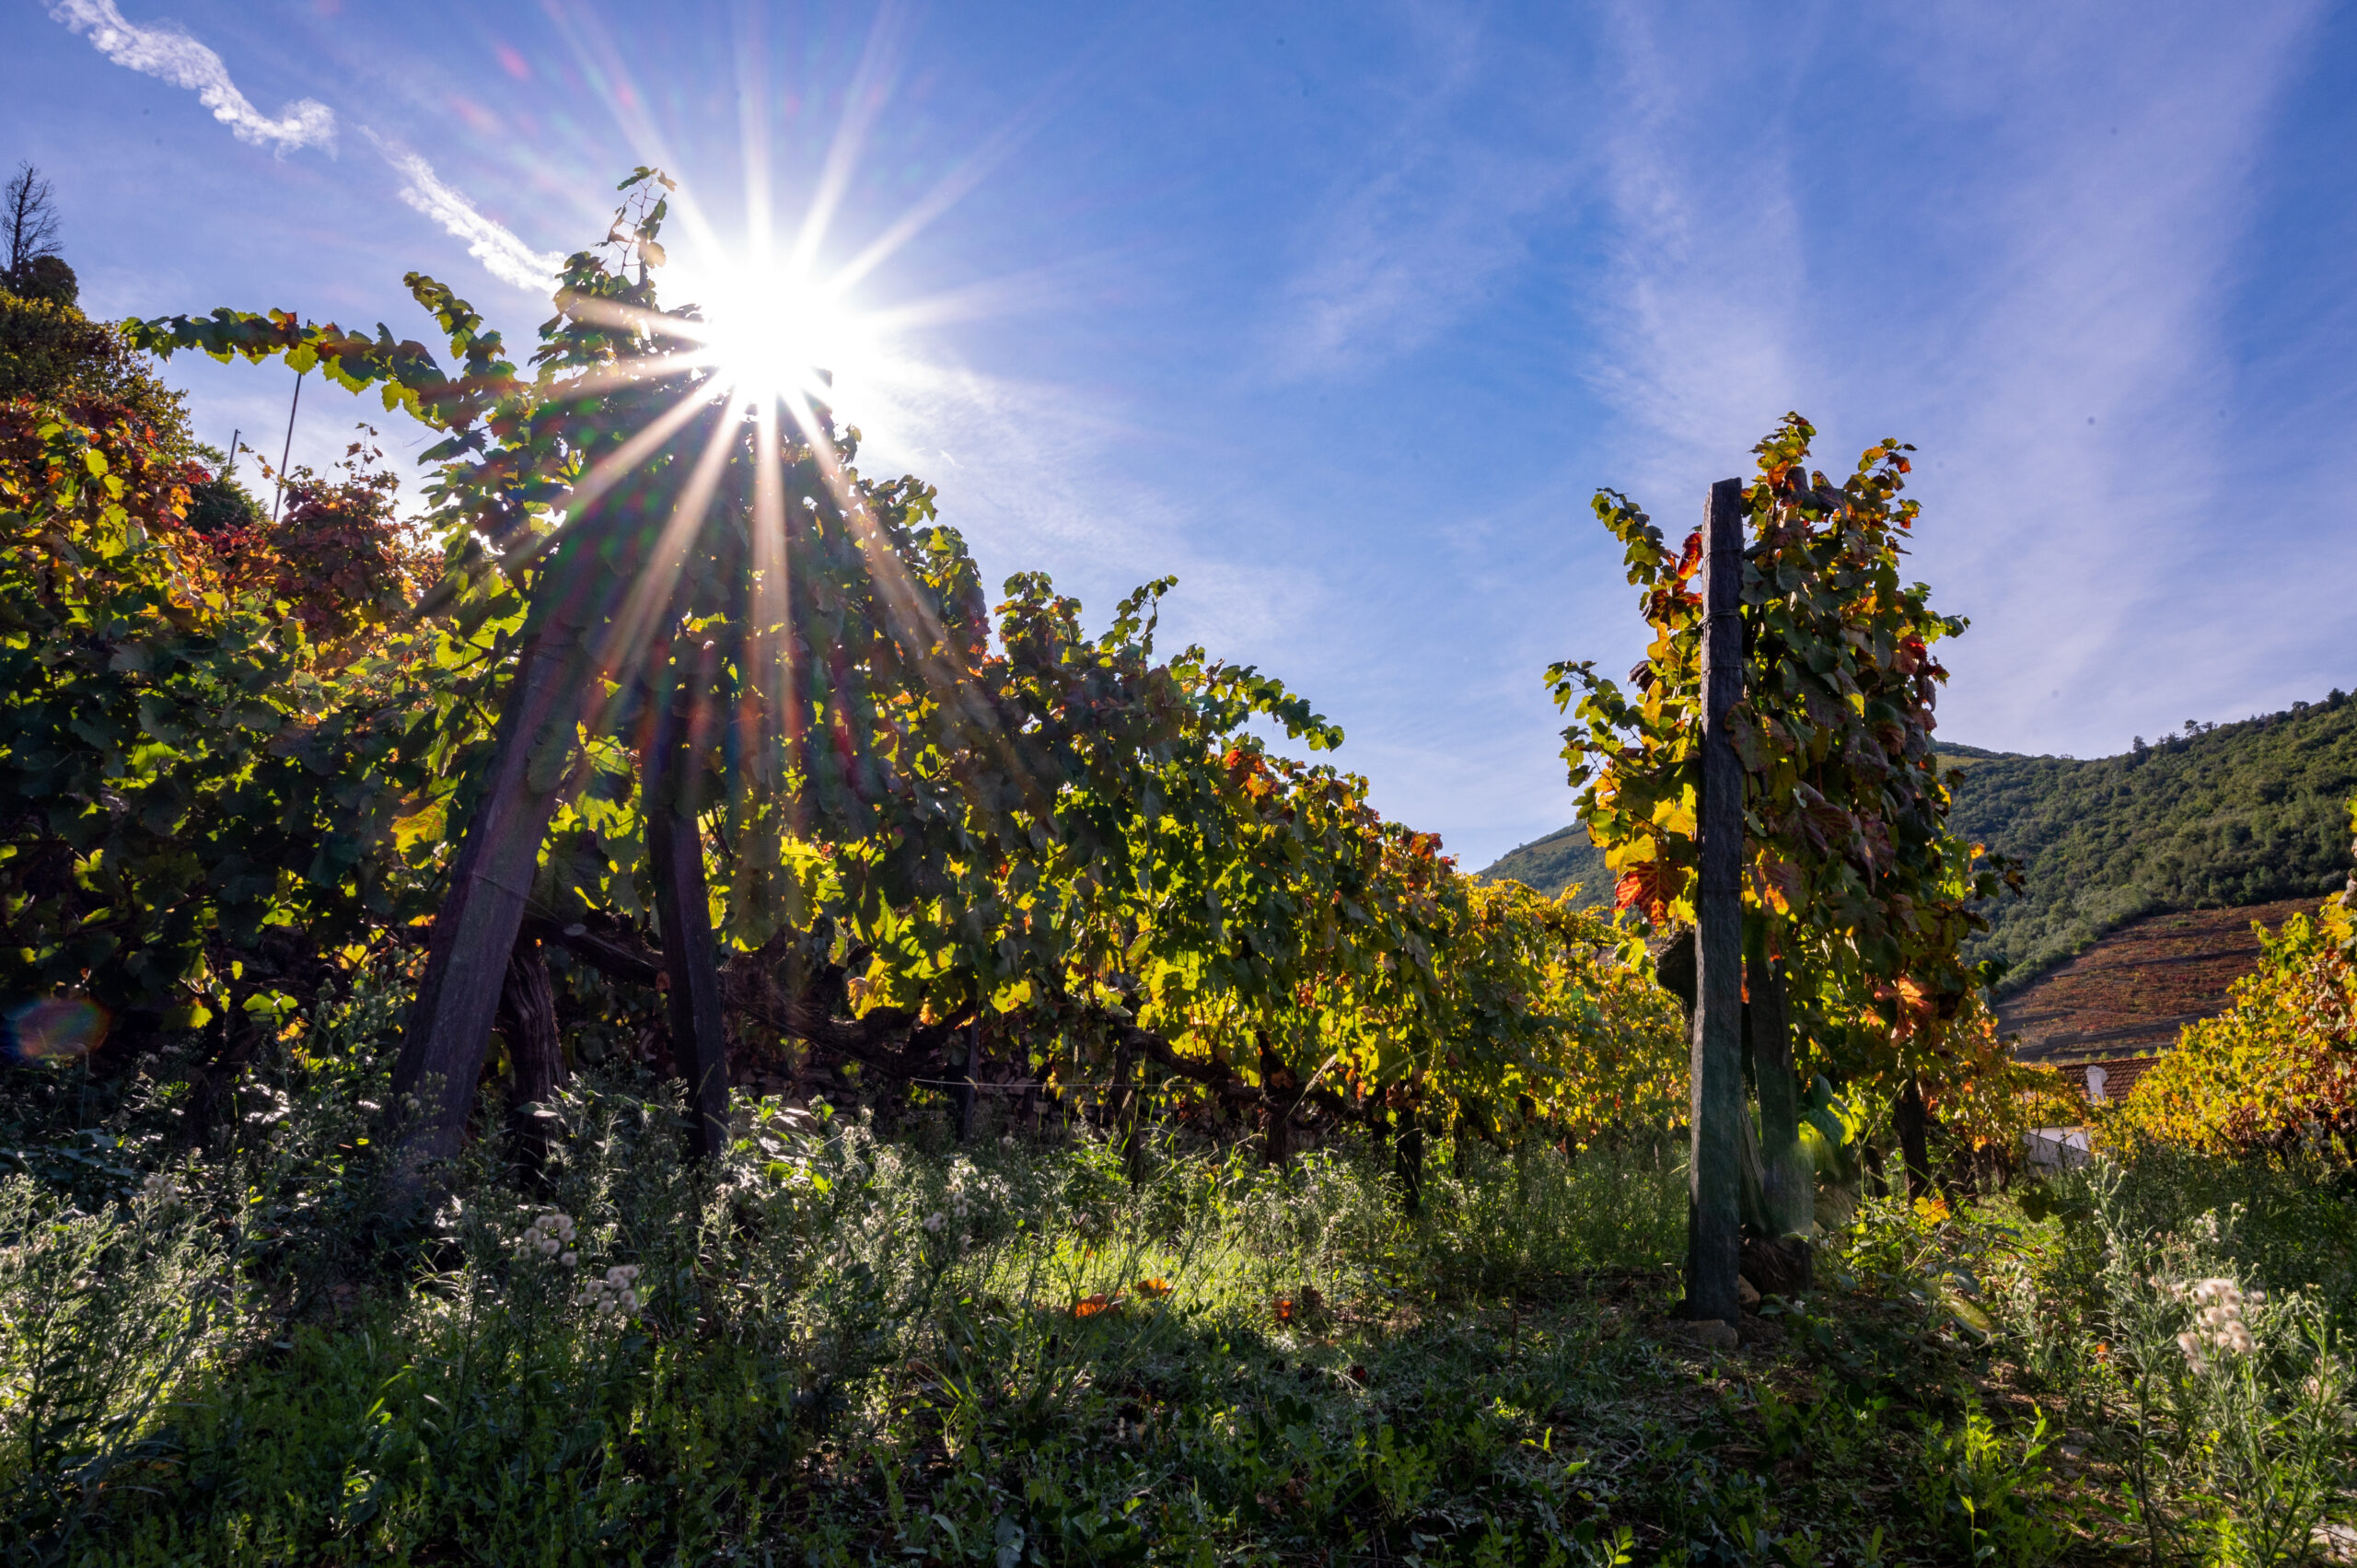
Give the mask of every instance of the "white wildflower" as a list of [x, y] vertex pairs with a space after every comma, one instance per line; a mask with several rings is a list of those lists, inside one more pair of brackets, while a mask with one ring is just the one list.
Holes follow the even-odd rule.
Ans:
[[923, 1226], [928, 1233], [936, 1233], [942, 1228], [946, 1217], [938, 1211], [927, 1215], [923, 1222]]
[[2257, 1342], [2243, 1316], [2245, 1306], [2265, 1300], [2263, 1291], [2246, 1294], [2232, 1278], [2212, 1277], [2169, 1287], [2172, 1297], [2196, 1304], [2191, 1327], [2177, 1338], [2189, 1367], [2198, 1374], [2208, 1369], [2207, 1351], [2218, 1351], [2236, 1355], [2248, 1354]]

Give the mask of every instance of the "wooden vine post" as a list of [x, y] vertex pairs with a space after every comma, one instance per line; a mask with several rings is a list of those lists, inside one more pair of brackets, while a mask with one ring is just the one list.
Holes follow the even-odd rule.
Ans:
[[1740, 610], [1745, 485], [1731, 478], [1712, 486], [1703, 531], [1703, 594], [1705, 621], [1701, 663], [1702, 714], [1698, 813], [1699, 872], [1696, 902], [1697, 999], [1691, 1020], [1689, 1226], [1685, 1317], [1738, 1321], [1740, 1139], [1746, 1112], [1741, 1068], [1744, 944], [1741, 890], [1745, 778], [1728, 720], [1742, 696], [1742, 633]]
[[390, 1086], [398, 1102], [415, 1096], [416, 1109], [401, 1114], [401, 1146], [408, 1167], [452, 1156], [460, 1146], [488, 1042], [496, 1020], [546, 832], [572, 756], [579, 698], [576, 664], [586, 576], [571, 555], [559, 566], [567, 575], [533, 641], [499, 724], [496, 754], [453, 866], [450, 889], [433, 924], [424, 975], [409, 1013]]

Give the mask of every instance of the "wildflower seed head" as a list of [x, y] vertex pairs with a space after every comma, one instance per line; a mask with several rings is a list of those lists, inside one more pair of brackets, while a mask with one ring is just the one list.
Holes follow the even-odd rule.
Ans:
[[938, 1211], [927, 1215], [923, 1222], [923, 1226], [928, 1233], [936, 1233], [941, 1229], [946, 1217]]
[[563, 1267], [570, 1269], [576, 1266], [578, 1262], [578, 1252], [568, 1250], [562, 1253], [559, 1260]]

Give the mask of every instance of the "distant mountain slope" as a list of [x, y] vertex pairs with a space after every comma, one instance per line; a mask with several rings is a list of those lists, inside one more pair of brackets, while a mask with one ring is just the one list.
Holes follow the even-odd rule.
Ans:
[[1514, 879], [1550, 896], [1559, 895], [1566, 887], [1577, 882], [1583, 889], [1576, 904], [1584, 909], [1611, 903], [1612, 879], [1605, 865], [1603, 854], [1592, 844], [1585, 826], [1575, 823], [1512, 851], [1479, 874], [1492, 880]]
[[[2012, 990], [2126, 922], [2159, 911], [2239, 906], [2320, 895], [2341, 885], [2348, 868], [2347, 802], [2357, 790], [2357, 703], [2336, 691], [2325, 702], [2172, 738], [2119, 756], [2092, 760], [2026, 756], [1943, 743], [1939, 754], [1955, 787], [1954, 824], [1960, 832], [2026, 863], [2026, 896], [2001, 899], [1985, 911], [1992, 928], [1968, 945], [1968, 957], [2007, 962]], [[1611, 881], [1584, 830], [1576, 824], [1510, 853], [1482, 873], [1554, 893], [1573, 880], [1585, 883], [1582, 904], [1608, 902]]]
[[1970, 957], [2004, 959], [2019, 981], [2084, 948], [2106, 931], [2142, 914], [2162, 911], [2241, 906], [2322, 894], [2344, 883], [2348, 865], [2347, 804], [2357, 788], [2357, 704], [2337, 691], [2327, 702], [2175, 738], [2118, 756], [2088, 761], [2014, 755], [1966, 760], [1956, 764], [1953, 823], [1960, 832], [2026, 862], [2028, 891], [1986, 909], [1992, 929], [1969, 945]]

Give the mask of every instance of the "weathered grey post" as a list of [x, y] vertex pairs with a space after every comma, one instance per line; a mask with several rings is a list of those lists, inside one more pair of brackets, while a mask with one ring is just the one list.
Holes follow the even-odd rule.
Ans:
[[406, 1164], [450, 1156], [459, 1147], [548, 827], [569, 764], [578, 711], [577, 648], [580, 583], [568, 557], [563, 603], [540, 627], [497, 728], [497, 751], [452, 868], [451, 888], [432, 925], [426, 968], [409, 1014], [390, 1086], [397, 1098], [414, 1095], [424, 1101], [400, 1132]]
[[1744, 485], [1733, 478], [1712, 486], [1703, 531], [1703, 631], [1701, 672], [1703, 703], [1698, 821], [1700, 858], [1697, 906], [1697, 1003], [1691, 1019], [1689, 1216], [1685, 1317], [1737, 1323], [1740, 1247], [1738, 1196], [1741, 1121], [1746, 1112], [1741, 1068], [1743, 958], [1741, 895], [1744, 781], [1727, 715], [1742, 697], [1740, 600]]

